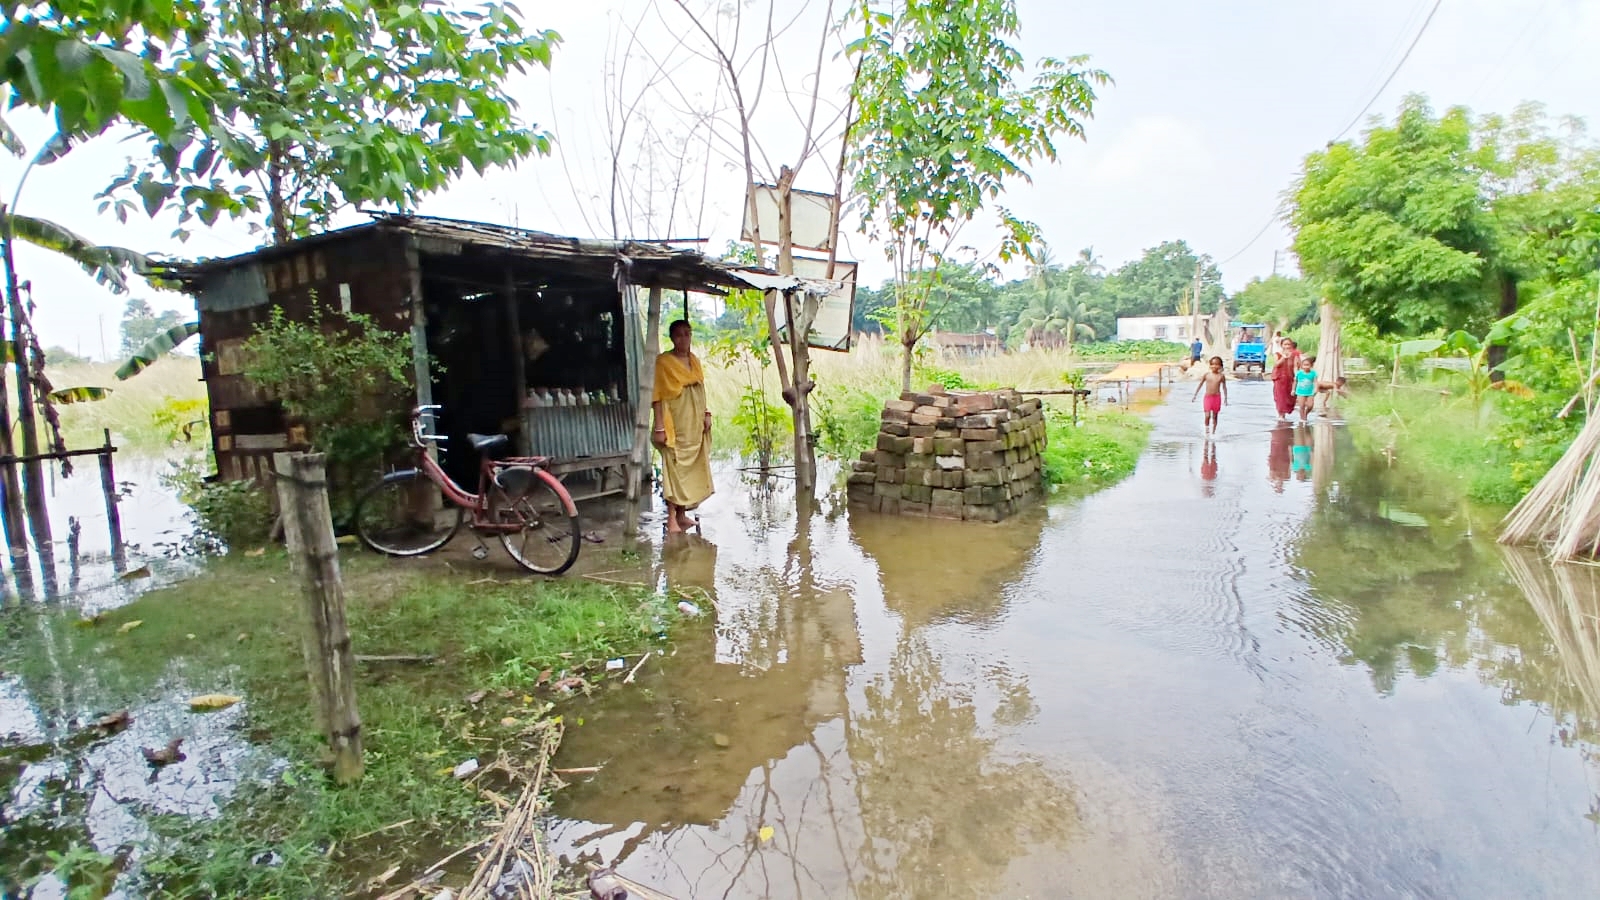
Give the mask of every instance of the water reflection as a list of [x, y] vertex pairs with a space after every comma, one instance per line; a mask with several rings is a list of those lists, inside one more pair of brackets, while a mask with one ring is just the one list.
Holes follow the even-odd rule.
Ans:
[[1219, 471], [1219, 465], [1217, 457], [1217, 443], [1213, 440], [1207, 440], [1204, 445], [1200, 473], [1202, 481], [1202, 492], [1205, 497], [1214, 497], [1216, 492], [1216, 482]]
[[727, 507], [705, 532], [664, 541], [656, 579], [716, 611], [714, 629], [686, 629], [659, 673], [645, 678], [643, 690], [618, 691], [583, 711], [584, 725], [569, 731], [558, 762], [564, 766], [605, 765], [600, 773], [558, 794], [554, 843], [566, 858], [617, 863], [624, 873], [676, 896], [983, 896], [1016, 857], [1066, 837], [1076, 821], [1072, 794], [1046, 765], [1003, 747], [1006, 732], [1029, 721], [1038, 707], [1024, 677], [999, 664], [944, 660], [934, 645], [939, 624], [992, 621], [1003, 612], [1006, 589], [1034, 554], [1043, 518], [997, 527], [822, 513], [787, 522], [760, 497]]
[[1276, 493], [1282, 493], [1286, 482], [1290, 479], [1291, 463], [1291, 447], [1293, 442], [1294, 428], [1288, 423], [1280, 422], [1273, 427], [1270, 434], [1268, 449], [1268, 464], [1269, 478]]

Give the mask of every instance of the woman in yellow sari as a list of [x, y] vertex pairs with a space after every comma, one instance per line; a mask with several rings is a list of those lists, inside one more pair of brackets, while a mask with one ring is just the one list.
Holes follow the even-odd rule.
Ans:
[[688, 515], [714, 492], [709, 461], [709, 437], [712, 420], [711, 412], [707, 410], [703, 371], [700, 361], [690, 350], [692, 330], [689, 321], [679, 319], [668, 327], [673, 349], [658, 355], [655, 365], [652, 442], [660, 452], [663, 466], [662, 490], [668, 509], [667, 529], [671, 533], [679, 533], [696, 526], [697, 522]]

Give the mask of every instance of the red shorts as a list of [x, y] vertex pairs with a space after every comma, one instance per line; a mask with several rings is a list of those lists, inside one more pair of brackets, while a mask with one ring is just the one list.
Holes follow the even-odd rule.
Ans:
[[1222, 398], [1220, 394], [1207, 394], [1203, 400], [1203, 411], [1210, 413], [1220, 413], [1222, 405]]

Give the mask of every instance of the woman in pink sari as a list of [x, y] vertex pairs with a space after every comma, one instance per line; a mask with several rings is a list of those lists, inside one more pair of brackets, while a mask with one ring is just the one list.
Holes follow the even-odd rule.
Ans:
[[1301, 356], [1294, 341], [1285, 337], [1282, 342], [1279, 358], [1272, 374], [1274, 400], [1279, 419], [1283, 419], [1295, 409], [1296, 402], [1293, 392], [1296, 371], [1299, 367]]

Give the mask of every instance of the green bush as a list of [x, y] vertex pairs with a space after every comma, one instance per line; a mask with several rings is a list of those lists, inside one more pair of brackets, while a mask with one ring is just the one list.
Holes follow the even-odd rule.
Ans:
[[326, 312], [313, 295], [310, 313], [305, 320], [289, 320], [278, 306], [245, 345], [245, 377], [278, 400], [289, 414], [308, 423], [311, 443], [327, 456], [330, 501], [336, 523], [347, 519], [356, 497], [389, 457], [405, 446], [408, 402], [413, 359], [410, 334], [385, 331], [367, 316]]
[[196, 542], [201, 550], [238, 549], [260, 546], [268, 541], [275, 518], [271, 499], [266, 490], [249, 481], [205, 481], [205, 470], [196, 459], [172, 463], [172, 469], [161, 477], [163, 485], [177, 494], [180, 500], [190, 507], [200, 533]]
[[851, 458], [874, 446], [886, 397], [861, 388], [845, 385], [830, 385], [818, 389], [813, 395], [818, 447], [825, 455], [838, 459]]
[[1132, 473], [1148, 441], [1150, 426], [1145, 419], [1116, 410], [1100, 410], [1080, 411], [1079, 423], [1075, 426], [1069, 413], [1053, 407], [1047, 410], [1048, 443], [1043, 456], [1046, 481], [1055, 486], [1092, 490], [1114, 484]]
[[960, 373], [953, 370], [941, 368], [930, 364], [918, 364], [914, 370], [912, 385], [914, 390], [920, 390], [935, 384], [941, 385], [948, 390], [970, 390], [974, 388], [973, 384]]
[[1159, 340], [1131, 340], [1098, 342], [1074, 345], [1072, 354], [1081, 359], [1100, 359], [1130, 361], [1162, 361], [1176, 359], [1186, 352], [1186, 344]]

